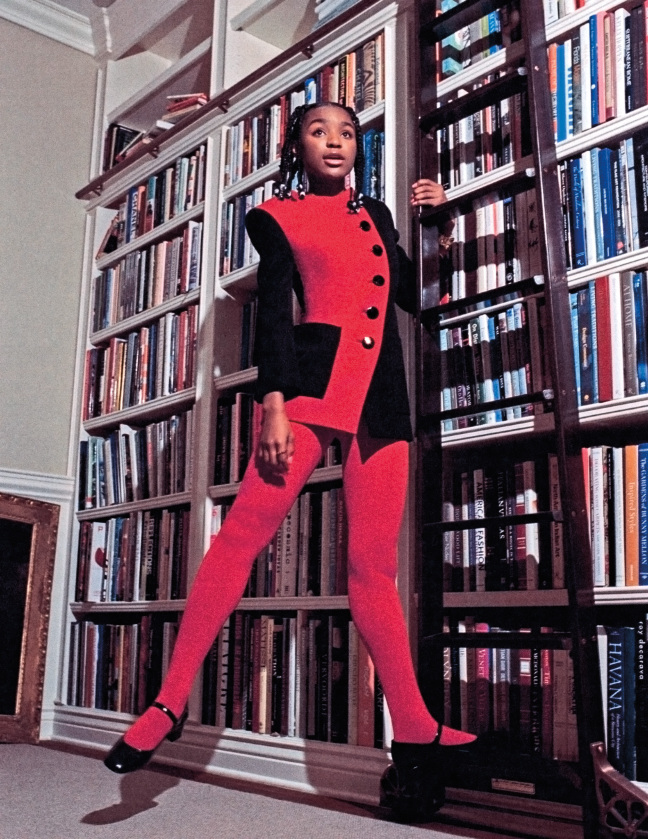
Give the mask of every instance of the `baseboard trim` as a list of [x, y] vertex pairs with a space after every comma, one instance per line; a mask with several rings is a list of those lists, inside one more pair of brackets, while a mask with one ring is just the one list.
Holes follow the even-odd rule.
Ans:
[[[388, 762], [388, 753], [382, 750], [326, 743], [285, 737], [268, 737], [240, 731], [216, 729], [188, 722], [181, 740], [173, 744], [164, 743], [154, 758], [155, 763], [190, 771], [279, 787], [305, 793], [341, 798], [345, 800], [374, 805], [378, 803], [379, 779]], [[47, 712], [48, 719], [43, 721], [43, 730], [50, 731], [52, 744], [61, 743], [74, 747], [107, 750], [132, 720], [132, 716], [58, 705]]]

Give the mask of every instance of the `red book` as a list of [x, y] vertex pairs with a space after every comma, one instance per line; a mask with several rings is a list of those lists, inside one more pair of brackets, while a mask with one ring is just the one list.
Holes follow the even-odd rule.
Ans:
[[595, 373], [598, 377], [599, 402], [611, 401], [613, 396], [612, 389], [612, 345], [609, 282], [609, 278], [605, 276], [595, 279], [596, 326], [598, 369]]
[[[485, 647], [476, 649], [476, 687], [475, 691], [476, 709], [476, 733], [481, 734], [487, 732], [490, 726], [491, 704], [490, 692], [491, 676], [491, 650]], [[487, 633], [489, 629], [489, 623], [477, 622], [475, 626], [476, 632]]]

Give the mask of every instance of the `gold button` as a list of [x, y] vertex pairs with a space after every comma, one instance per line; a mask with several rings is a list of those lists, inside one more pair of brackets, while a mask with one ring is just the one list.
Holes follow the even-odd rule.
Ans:
[[373, 348], [375, 344], [375, 342], [373, 338], [369, 336], [365, 336], [362, 340], [362, 344], [364, 348], [369, 349]]

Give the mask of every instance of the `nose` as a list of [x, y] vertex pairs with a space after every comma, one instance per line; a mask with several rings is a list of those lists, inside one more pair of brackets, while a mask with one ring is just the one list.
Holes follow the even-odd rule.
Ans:
[[340, 147], [341, 145], [341, 141], [339, 136], [331, 132], [327, 137], [327, 146]]

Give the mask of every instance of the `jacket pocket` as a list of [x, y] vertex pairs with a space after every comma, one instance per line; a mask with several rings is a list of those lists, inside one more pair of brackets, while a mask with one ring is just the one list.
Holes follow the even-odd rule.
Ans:
[[335, 325], [323, 323], [307, 323], [294, 326], [294, 335], [297, 361], [301, 382], [301, 395], [323, 399], [329, 382], [341, 335], [341, 327]]

